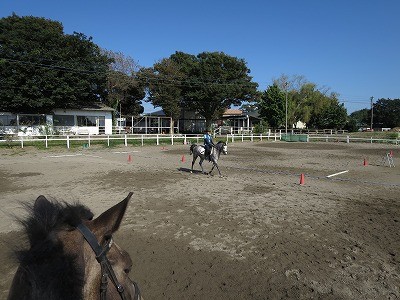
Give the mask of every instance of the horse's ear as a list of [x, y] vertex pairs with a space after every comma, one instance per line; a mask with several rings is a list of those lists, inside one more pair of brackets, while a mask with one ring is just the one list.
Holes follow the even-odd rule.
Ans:
[[113, 233], [113, 232], [117, 231], [124, 215], [130, 199], [133, 193], [131, 191], [124, 200], [110, 208], [99, 216], [93, 222], [96, 231], [99, 230], [103, 232]]
[[39, 211], [43, 208], [48, 206], [50, 203], [46, 198], [45, 196], [41, 195], [35, 200], [34, 207], [34, 211]]

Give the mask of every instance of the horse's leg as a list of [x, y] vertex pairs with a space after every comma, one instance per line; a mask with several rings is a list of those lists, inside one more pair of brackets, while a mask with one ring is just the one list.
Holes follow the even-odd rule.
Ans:
[[213, 171], [214, 167], [216, 167], [219, 173], [219, 176], [222, 177], [222, 176], [217, 163], [213, 160], [213, 165], [211, 171], [209, 172], [210, 176], [212, 171]]
[[220, 171], [217, 163], [215, 163], [215, 165], [219, 173], [219, 176], [222, 177], [223, 177]]
[[193, 167], [195, 162], [197, 158], [197, 155], [193, 154], [193, 158], [191, 168], [191, 173], [193, 173]]
[[211, 169], [209, 173], [210, 176], [211, 174], [211, 173], [215, 167], [216, 165], [218, 169], [217, 162], [213, 156], [211, 159], [212, 164], [213, 164]]
[[211, 175], [211, 173], [213, 170], [215, 166], [215, 165], [214, 161], [211, 169], [209, 173], [207, 174]]
[[204, 171], [204, 169], [202, 165], [203, 161], [204, 161], [204, 157], [202, 156], [200, 156], [200, 160], [199, 164], [202, 170], [202, 173], [205, 174], [206, 174]]

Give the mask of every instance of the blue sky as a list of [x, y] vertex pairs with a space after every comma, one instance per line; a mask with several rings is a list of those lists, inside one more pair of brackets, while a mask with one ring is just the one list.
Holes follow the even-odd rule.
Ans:
[[[121, 52], [137, 61], [141, 66], [150, 67], [155, 62], [172, 54], [177, 50], [196, 55], [204, 51], [220, 51], [245, 60], [255, 82], [259, 83], [259, 90], [265, 90], [273, 79], [283, 75], [302, 75], [319, 87], [327, 87], [340, 94], [340, 98], [349, 112], [370, 107], [370, 97], [373, 96], [375, 101], [381, 98], [400, 98], [400, 0], [282, 0], [278, 1], [258, 0], [239, 1], [207, 0], [196, 1], [186, 0], [107, 1], [97, 0], [42, 1], [26, 0], [0, 0], [0, 17], [10, 16], [13, 12], [21, 16], [30, 15], [60, 21], [64, 26], [64, 32], [68, 34], [77, 31], [93, 37], [93, 42], [106, 49]], [[151, 105], [146, 105], [146, 112], [154, 110]]]

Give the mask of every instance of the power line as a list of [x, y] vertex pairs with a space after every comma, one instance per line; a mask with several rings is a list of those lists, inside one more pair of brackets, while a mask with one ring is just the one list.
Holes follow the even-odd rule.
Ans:
[[[246, 83], [229, 82], [229, 81], [222, 82], [219, 80], [207, 79], [203, 78], [195, 81], [180, 79], [164, 77], [155, 77], [151, 76], [141, 75], [141, 78], [136, 80], [144, 80], [150, 83], [159, 84], [164, 83], [165, 85], [169, 85], [177, 87], [185, 87], [189, 88], [196, 87], [206, 87], [208, 88], [214, 86], [228, 86], [245, 87], [254, 84], [260, 85], [261, 83], [250, 82]], [[26, 65], [30, 65], [34, 67], [50, 69], [66, 72], [70, 72], [84, 74], [106, 74], [112, 72], [111, 70], [92, 70], [80, 69], [68, 67], [57, 65], [53, 65], [35, 62], [21, 60], [4, 57], [0, 57], [0, 60], [4, 60], [10, 63], [16, 63]], [[356, 96], [355, 99], [346, 99], [342, 100], [338, 99], [340, 103], [345, 103], [364, 104], [368, 105], [370, 101], [368, 97], [360, 96]], [[63, 62], [45, 58], [41, 58], [42, 60], [51, 61], [57, 63], [61, 63]], [[19, 88], [17, 87], [7, 86], [10, 88]], [[345, 95], [339, 95], [342, 97]]]
[[72, 68], [59, 66], [55, 65], [49, 65], [41, 63], [37, 63], [33, 62], [18, 60], [17, 59], [3, 58], [0, 57], [1, 60], [3, 60], [7, 61], [11, 63], [16, 63], [38, 67], [50, 69], [56, 69], [54, 70], [73, 72], [78, 73], [89, 74], [100, 73], [100, 71], [92, 71], [80, 69], [81, 70]]

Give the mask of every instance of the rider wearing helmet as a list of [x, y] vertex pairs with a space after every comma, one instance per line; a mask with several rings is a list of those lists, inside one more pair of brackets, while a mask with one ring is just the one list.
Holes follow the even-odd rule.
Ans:
[[215, 145], [214, 144], [212, 140], [212, 137], [209, 130], [206, 130], [204, 136], [203, 135], [204, 140], [205, 154], [206, 159], [208, 156], [209, 161], [211, 161], [211, 157], [210, 156], [211, 152], [211, 148]]

